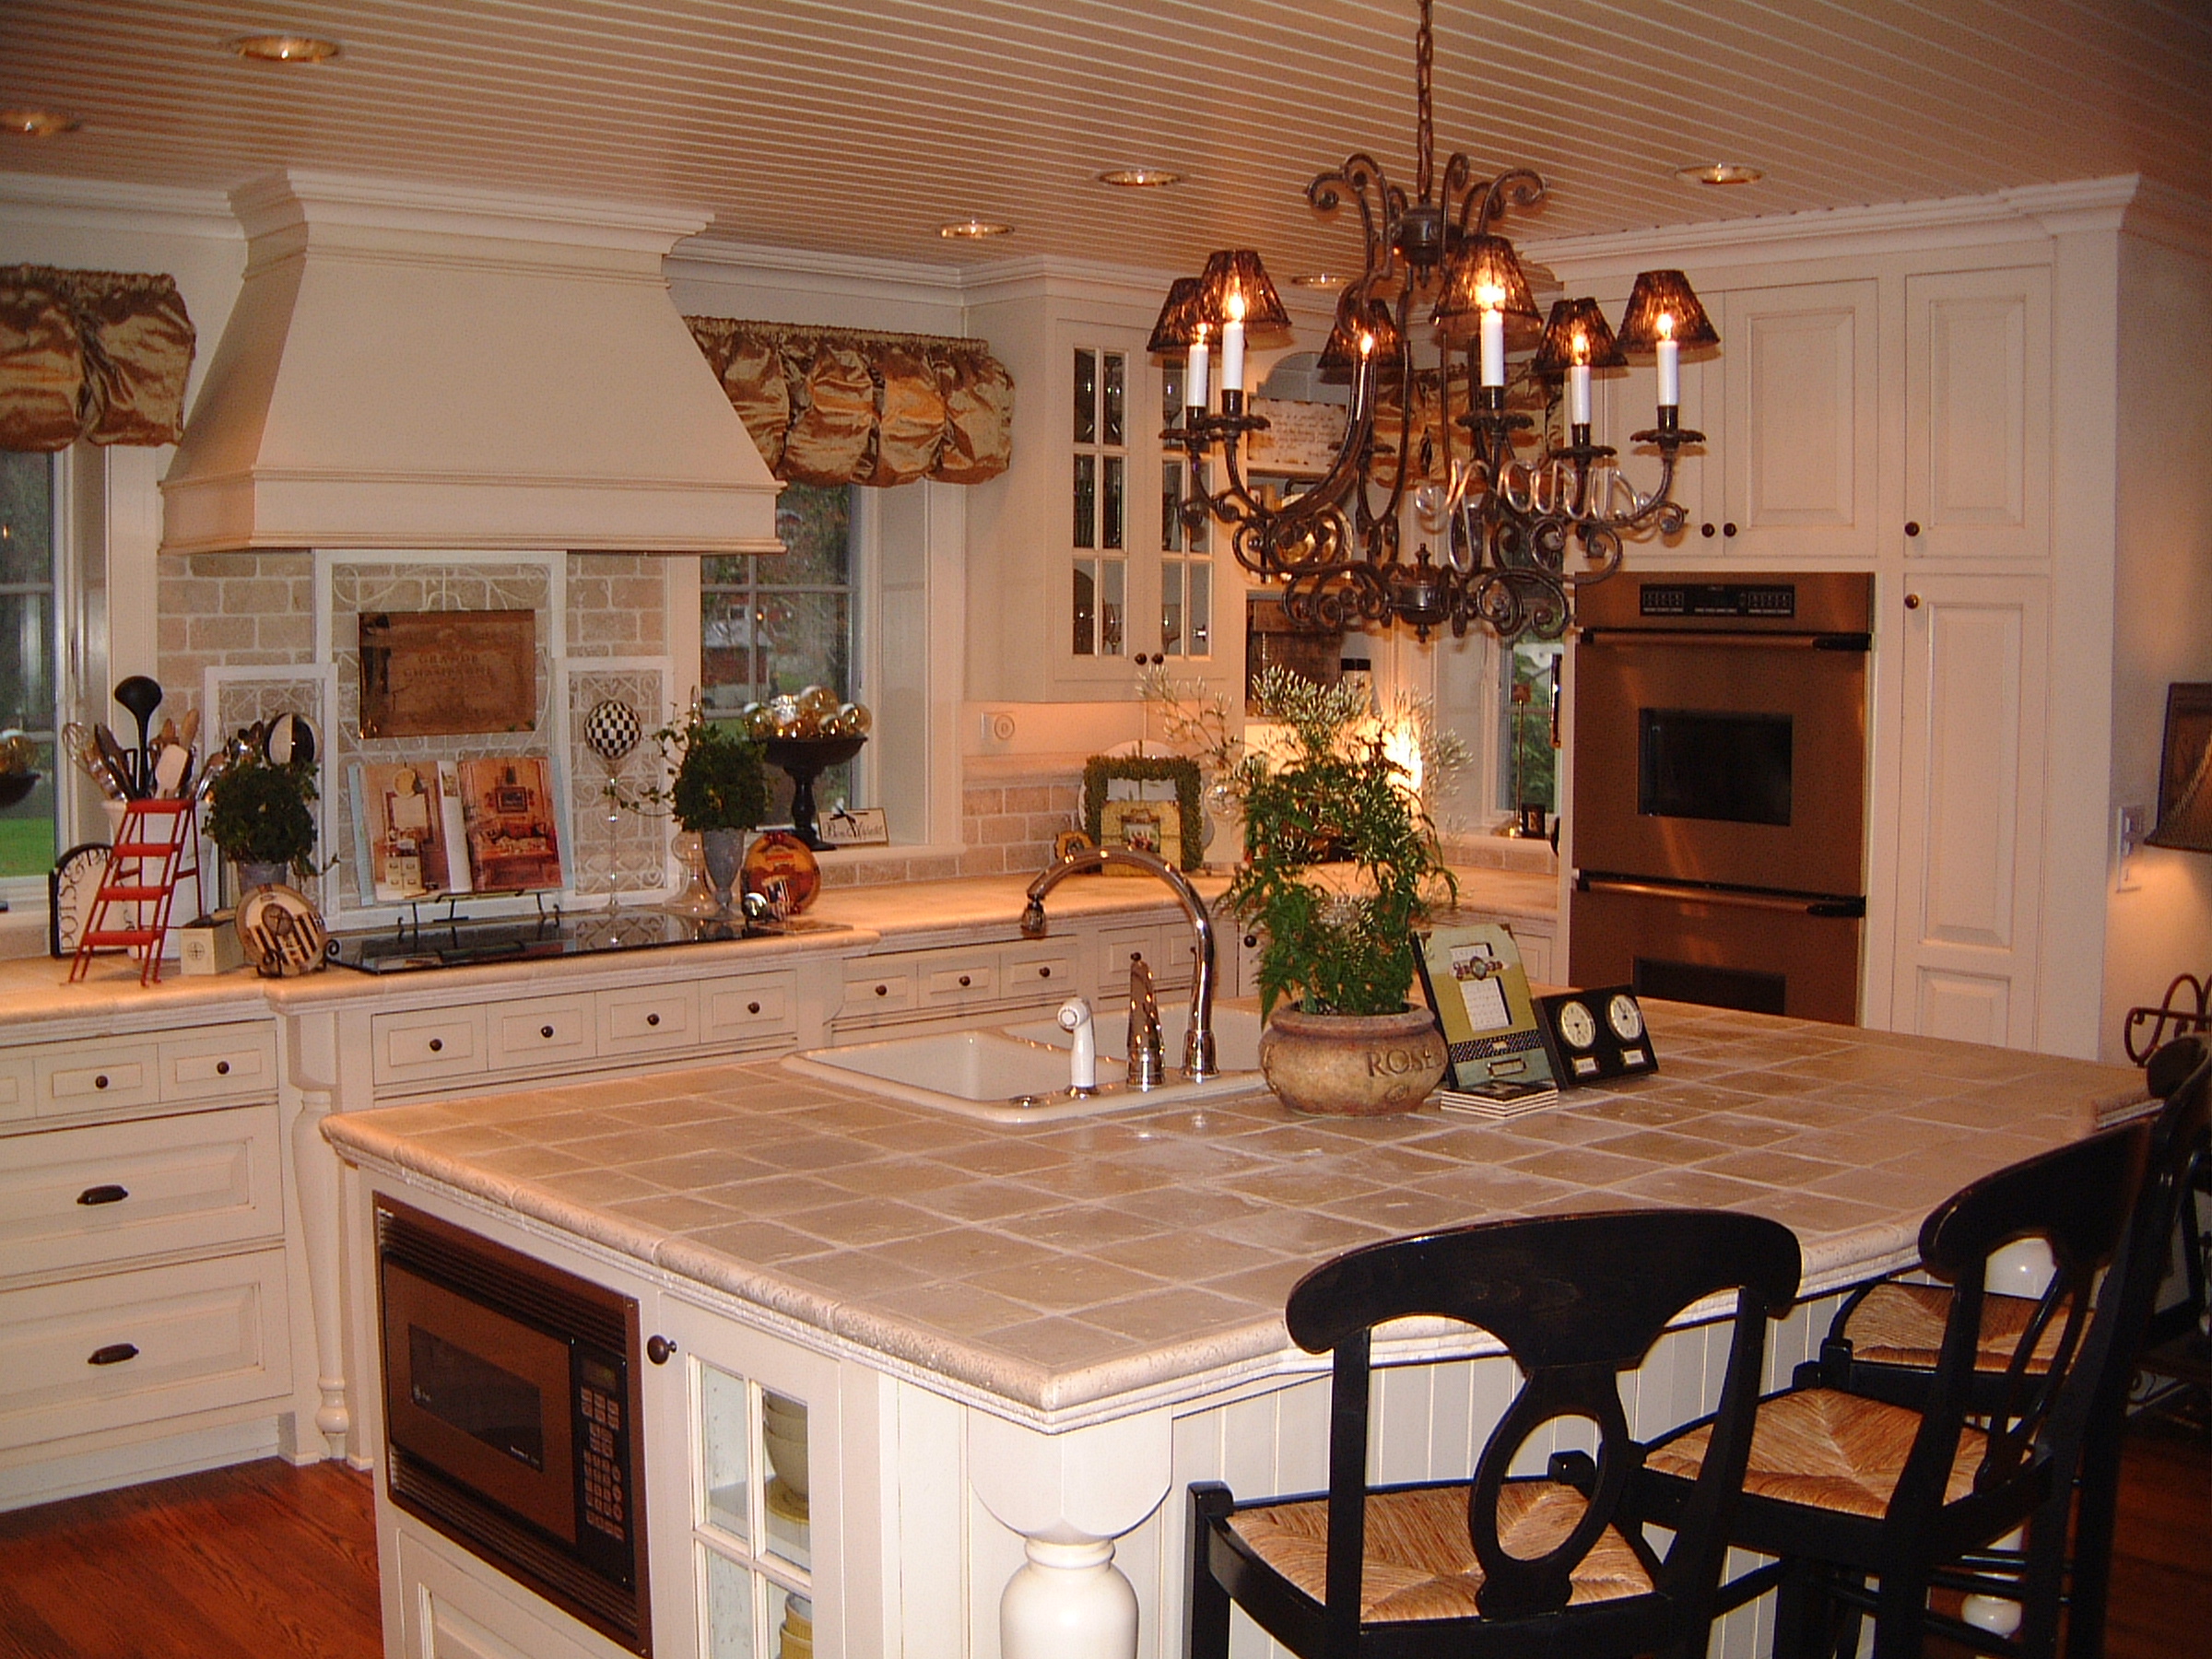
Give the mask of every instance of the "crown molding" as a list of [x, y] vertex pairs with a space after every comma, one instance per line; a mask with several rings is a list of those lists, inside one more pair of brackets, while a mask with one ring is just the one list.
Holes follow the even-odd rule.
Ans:
[[1524, 245], [1529, 256], [1575, 271], [1577, 279], [1649, 267], [1655, 260], [1674, 258], [1685, 265], [1757, 264], [1852, 254], [1871, 255], [1933, 247], [1955, 247], [2046, 237], [2062, 231], [2117, 227], [2144, 183], [2138, 175], [2132, 174], [2053, 184], [2018, 187], [1983, 195], [1813, 210], [1555, 240], [1529, 239]]
[[1156, 312], [1174, 273], [1042, 254], [1023, 256], [965, 268], [962, 287], [967, 304], [973, 306], [1047, 297], [1087, 300], [1109, 304], [1142, 307]]
[[2196, 257], [2212, 261], [2212, 201], [2187, 193], [2158, 180], [2146, 178], [2126, 211], [2124, 227], [2127, 232]]
[[254, 178], [229, 192], [229, 205], [251, 239], [298, 227], [460, 236], [663, 255], [680, 239], [700, 230], [710, 217], [702, 211], [599, 199], [531, 194], [413, 180], [368, 177], [289, 169]]
[[957, 265], [840, 255], [820, 251], [744, 243], [716, 237], [711, 232], [682, 240], [663, 263], [669, 279], [723, 283], [740, 277], [772, 286], [803, 287], [811, 292], [938, 306], [959, 306], [964, 302], [964, 272]]
[[222, 192], [41, 174], [0, 173], [0, 202], [15, 225], [141, 234], [155, 232], [238, 241], [243, 234]]

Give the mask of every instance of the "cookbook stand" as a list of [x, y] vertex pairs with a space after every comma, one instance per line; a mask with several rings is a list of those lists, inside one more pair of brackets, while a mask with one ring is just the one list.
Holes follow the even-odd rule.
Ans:
[[[141, 984], [157, 984], [177, 885], [189, 877], [195, 891], [195, 909], [205, 906], [197, 856], [196, 802], [188, 796], [180, 798], [135, 799], [126, 803], [107, 865], [73, 955], [68, 982], [79, 982], [88, 971], [93, 956], [101, 949], [124, 948], [141, 951]], [[130, 925], [112, 925], [111, 912], [118, 905], [129, 906]]]

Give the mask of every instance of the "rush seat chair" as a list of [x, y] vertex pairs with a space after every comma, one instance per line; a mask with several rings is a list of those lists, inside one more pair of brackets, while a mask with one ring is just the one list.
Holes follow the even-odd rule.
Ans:
[[[1943, 1571], [2027, 1524], [2023, 1577], [2039, 1592], [2063, 1571], [2067, 1513], [2085, 1430], [2109, 1376], [2125, 1303], [2125, 1272], [2111, 1273], [2146, 1166], [2152, 1128], [2138, 1122], [2032, 1158], [1968, 1185], [1928, 1215], [1920, 1236], [1922, 1263], [1953, 1288], [1937, 1357], [1916, 1406], [1824, 1386], [1818, 1365], [1803, 1368], [1792, 1388], [1760, 1401], [1730, 1541], [1777, 1560], [1741, 1575], [1720, 1592], [1724, 1607], [1777, 1587], [1775, 1659], [1855, 1653], [1862, 1613], [1873, 1611], [1877, 1659], [1914, 1659], [1930, 1628], [1977, 1649], [1984, 1633], [1930, 1611], [1927, 1594]], [[2047, 1241], [2057, 1270], [2017, 1336], [1994, 1388], [1983, 1377], [1984, 1275], [1991, 1254], [2030, 1234]], [[1723, 1442], [1719, 1426], [1698, 1423], [1654, 1444], [1634, 1487], [1632, 1507], [1651, 1520], [1686, 1515]], [[2055, 1652], [2056, 1594], [2029, 1594], [2018, 1651], [2042, 1656]]]
[[[1545, 1655], [1551, 1659], [1703, 1652], [1759, 1384], [1767, 1323], [1789, 1306], [1800, 1278], [1799, 1249], [1790, 1230], [1764, 1218], [1728, 1213], [1647, 1210], [1490, 1223], [1379, 1243], [1337, 1257], [1300, 1281], [1287, 1302], [1288, 1332], [1310, 1353], [1334, 1352], [1327, 1492], [1242, 1500], [1217, 1481], [1191, 1487], [1189, 1630], [1191, 1659], [1227, 1659], [1232, 1602], [1302, 1659], [1412, 1659], [1424, 1655]], [[1465, 1479], [1370, 1488], [1367, 1477], [1371, 1337], [1376, 1325], [1414, 1316], [1444, 1317], [1483, 1329], [1503, 1345], [1526, 1379]], [[1733, 1328], [1708, 1472], [1693, 1483], [1664, 1551], [1618, 1512], [1644, 1450], [1629, 1432], [1618, 1379], [1638, 1366], [1671, 1319], [1706, 1297], [1734, 1291]], [[1516, 1455], [1532, 1436], [1561, 1418], [1594, 1422], [1599, 1446], [1588, 1496], [1551, 1477], [1509, 1477]]]

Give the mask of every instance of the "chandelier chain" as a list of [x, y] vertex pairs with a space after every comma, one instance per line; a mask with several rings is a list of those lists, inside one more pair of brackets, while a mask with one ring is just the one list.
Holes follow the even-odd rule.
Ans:
[[1424, 204], [1431, 199], [1434, 147], [1432, 98], [1433, 61], [1432, 0], [1420, 0], [1419, 21], [1417, 38], [1417, 199]]

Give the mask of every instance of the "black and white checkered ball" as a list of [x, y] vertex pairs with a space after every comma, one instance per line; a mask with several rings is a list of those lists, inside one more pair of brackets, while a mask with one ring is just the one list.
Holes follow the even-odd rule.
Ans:
[[637, 712], [622, 700], [609, 699], [597, 703], [589, 712], [585, 724], [586, 740], [592, 748], [610, 766], [618, 764], [636, 747], [641, 736], [641, 724]]

